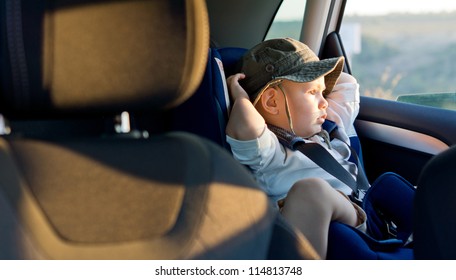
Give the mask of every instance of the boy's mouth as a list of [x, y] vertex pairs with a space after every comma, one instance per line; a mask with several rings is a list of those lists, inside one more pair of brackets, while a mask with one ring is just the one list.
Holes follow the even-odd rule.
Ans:
[[323, 114], [317, 118], [318, 123], [319, 123], [323, 124], [327, 117], [327, 114]]

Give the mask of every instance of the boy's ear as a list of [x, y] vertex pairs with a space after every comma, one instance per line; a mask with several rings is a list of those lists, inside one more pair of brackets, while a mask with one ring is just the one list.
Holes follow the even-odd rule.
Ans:
[[275, 115], [279, 113], [279, 108], [278, 91], [274, 88], [267, 88], [263, 93], [260, 99], [260, 102], [265, 112]]

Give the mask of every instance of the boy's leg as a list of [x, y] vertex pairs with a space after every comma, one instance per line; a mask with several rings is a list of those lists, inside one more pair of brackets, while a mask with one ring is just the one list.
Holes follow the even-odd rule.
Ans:
[[287, 220], [303, 232], [320, 255], [322, 259], [326, 258], [329, 225], [331, 221], [338, 221], [352, 226], [356, 226], [358, 222], [358, 216], [351, 202], [340, 193], [334, 189], [324, 180], [317, 178], [311, 178], [299, 181], [293, 185], [288, 194], [281, 212]]

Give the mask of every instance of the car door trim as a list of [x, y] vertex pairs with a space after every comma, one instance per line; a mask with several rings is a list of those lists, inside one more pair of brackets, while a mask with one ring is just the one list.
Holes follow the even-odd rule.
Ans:
[[447, 144], [436, 138], [422, 133], [409, 130], [384, 124], [361, 120], [357, 120], [356, 125], [357, 131], [362, 132], [359, 137], [364, 137], [409, 149], [435, 155], [449, 148]]

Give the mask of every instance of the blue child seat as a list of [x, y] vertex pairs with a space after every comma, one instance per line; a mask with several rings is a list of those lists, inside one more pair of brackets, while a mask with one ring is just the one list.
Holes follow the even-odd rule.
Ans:
[[193, 96], [174, 110], [170, 118], [171, 126], [173, 130], [187, 131], [204, 137], [209, 139], [225, 148], [230, 149], [226, 142], [225, 129], [229, 114], [229, 97], [221, 57], [216, 49], [210, 48], [208, 52], [208, 58], [207, 67], [202, 81], [198, 89]]

